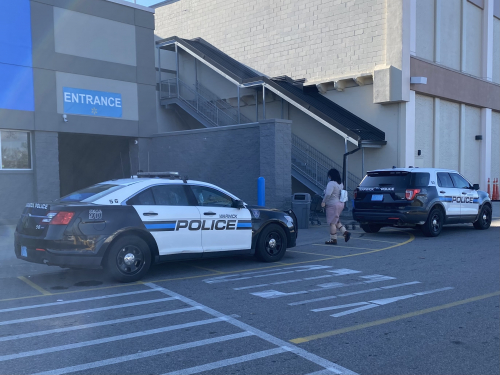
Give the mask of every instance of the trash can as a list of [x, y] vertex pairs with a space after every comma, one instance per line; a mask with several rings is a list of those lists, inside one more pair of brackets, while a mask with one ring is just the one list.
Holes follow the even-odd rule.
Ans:
[[311, 202], [311, 198], [310, 194], [306, 193], [294, 193], [292, 199], [292, 208], [297, 218], [298, 229], [307, 229], [309, 225], [310, 208]]

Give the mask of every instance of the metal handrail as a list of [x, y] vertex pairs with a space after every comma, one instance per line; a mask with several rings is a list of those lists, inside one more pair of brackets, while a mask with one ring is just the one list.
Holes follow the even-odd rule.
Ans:
[[[342, 174], [343, 169], [340, 165], [294, 134], [292, 134], [292, 167], [320, 189], [323, 190], [326, 186], [328, 182], [327, 175], [329, 169], [336, 168]], [[351, 200], [353, 197], [353, 191], [360, 183], [361, 179], [350, 172], [347, 173], [348, 182], [348, 192]]]
[[[208, 120], [215, 126], [224, 126], [238, 124], [238, 112], [230, 104], [219, 98], [216, 95], [200, 85], [193, 86], [175, 78], [171, 78], [160, 82], [160, 99], [178, 98], [191, 107]], [[252, 121], [240, 114], [240, 123], [247, 123]]]

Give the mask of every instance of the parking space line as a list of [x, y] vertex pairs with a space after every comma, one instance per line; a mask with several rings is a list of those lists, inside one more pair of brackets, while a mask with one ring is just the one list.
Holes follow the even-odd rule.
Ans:
[[399, 242], [390, 241], [380, 240], [365, 238], [353, 237], [351, 236], [350, 240], [360, 240], [365, 241], [380, 242], [385, 243], [398, 244]]
[[328, 247], [333, 249], [338, 248], [346, 248], [360, 250], [380, 250], [382, 249], [377, 249], [360, 247], [337, 245], [318, 244], [315, 244], [317, 243], [311, 245], [316, 246]]
[[[280, 262], [275, 265], [227, 272], [221, 271], [220, 274], [231, 274], [236, 272], [243, 273], [251, 271], [274, 269], [278, 267], [289, 266], [294, 266], [298, 264], [305, 264], [318, 262], [342, 258], [367, 254], [387, 250], [405, 245], [413, 241], [416, 237], [411, 233], [397, 230], [393, 232], [409, 234], [410, 238], [406, 241], [385, 248], [359, 253], [346, 255], [332, 256], [325, 254], [325, 258], [290, 263]], [[53, 293], [50, 295], [60, 295], [106, 289], [139, 285], [143, 284], [141, 281], [136, 283], [124, 284], [118, 284], [105, 287], [95, 288], [91, 288], [80, 290]], [[206, 274], [204, 275], [197, 275], [184, 277], [161, 279], [149, 281], [151, 283], [186, 280], [204, 277], [209, 277], [214, 275], [212, 274]], [[34, 296], [18, 297], [4, 299], [0, 300], [2, 302], [25, 299], [43, 297], [46, 295], [38, 295]]]
[[61, 313], [49, 315], [39, 316], [28, 318], [18, 319], [7, 321], [0, 321], [0, 326], [19, 323], [23, 323], [40, 320], [49, 319], [68, 316], [96, 312], [122, 308], [149, 304], [170, 301], [176, 298], [164, 298], [160, 299], [142, 301], [118, 305], [115, 305], [103, 307], [84, 310], [73, 311], [71, 312]]
[[91, 369], [116, 364], [122, 364], [123, 362], [141, 359], [182, 350], [213, 344], [250, 336], [254, 335], [249, 332], [241, 332], [239, 333], [233, 334], [211, 338], [177, 345], [137, 353], [88, 363], [51, 370], [34, 374], [35, 375], [57, 375], [81, 371], [85, 371]]
[[125, 334], [86, 341], [52, 347], [48, 347], [41, 349], [0, 356], [0, 362], [50, 353], [73, 349], [78, 349], [84, 347], [96, 345], [145, 336], [177, 330], [187, 328], [209, 324], [223, 321], [222, 317], [203, 320], [169, 326]]
[[276, 348], [272, 349], [232, 358], [227, 359], [214, 362], [203, 365], [197, 366], [176, 371], [170, 372], [163, 375], [188, 375], [195, 374], [206, 371], [217, 369], [224, 367], [263, 358], [270, 356], [287, 352], [286, 348]]
[[50, 295], [53, 294], [47, 291], [30, 280], [23, 276], [19, 276], [18, 279], [19, 279], [39, 292], [43, 295]]
[[56, 302], [36, 305], [24, 306], [14, 308], [0, 309], [0, 313], [16, 311], [44, 307], [54, 306], [75, 303], [90, 301], [119, 297], [138, 294], [153, 292], [151, 289], [145, 289], [145, 290], [109, 295], [93, 297], [81, 299]]
[[256, 336], [279, 347], [284, 347], [289, 351], [305, 359], [331, 371], [336, 374], [348, 374], [357, 375], [354, 372], [305, 350], [296, 346], [290, 344], [285, 341], [262, 331], [238, 320], [232, 317], [223, 314], [217, 311], [179, 294], [153, 283], [146, 283], [144, 284], [169, 296], [174, 297], [183, 302], [194, 307], [198, 307], [207, 313], [215, 317], [224, 318], [228, 321], [227, 322]]
[[148, 319], [192, 311], [199, 310], [198, 308], [194, 307], [185, 308], [165, 311], [143, 315], [133, 316], [125, 318], [116, 319], [99, 322], [61, 328], [51, 329], [52, 330], [39, 331], [22, 334], [15, 335], [11, 336], [0, 337], [0, 342], [16, 340], [21, 339], [46, 335], [84, 329], [97, 327], [115, 324], [140, 320]]
[[336, 335], [350, 332], [362, 329], [384, 324], [425, 314], [473, 302], [489, 298], [500, 295], [500, 291], [483, 295], [482, 295], [446, 304], [425, 309], [384, 319], [379, 320], [357, 325], [326, 332], [290, 340], [291, 343], [299, 344], [311, 341]]

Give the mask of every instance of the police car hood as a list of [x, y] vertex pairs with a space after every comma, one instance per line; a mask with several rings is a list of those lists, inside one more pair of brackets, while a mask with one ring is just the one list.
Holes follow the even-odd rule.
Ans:
[[251, 210], [256, 210], [268, 212], [282, 212], [284, 213], [285, 211], [273, 208], [263, 207], [264, 206], [251, 205], [247, 205], [246, 207]]

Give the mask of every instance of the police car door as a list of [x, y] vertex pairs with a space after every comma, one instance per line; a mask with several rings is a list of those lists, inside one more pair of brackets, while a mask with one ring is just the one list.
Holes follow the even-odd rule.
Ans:
[[455, 186], [460, 192], [461, 212], [461, 216], [475, 216], [478, 214], [479, 206], [479, 196], [477, 191], [473, 189], [471, 185], [467, 180], [457, 173], [450, 173]]
[[191, 189], [197, 201], [202, 221], [202, 229], [201, 233], [204, 252], [209, 252], [229, 250], [237, 250], [250, 249], [252, 237], [251, 219], [251, 215], [249, 210], [245, 208], [240, 209], [232, 207], [233, 203], [233, 199], [224, 193], [210, 187], [192, 185]]
[[128, 200], [126, 204], [134, 206], [143, 222], [147, 230], [151, 232], [157, 243], [160, 255], [183, 253], [202, 253], [201, 234], [200, 228], [201, 224], [199, 212], [194, 205], [190, 205], [186, 192], [187, 186], [178, 184], [168, 184], [163, 185], [155, 185], [145, 190]]
[[437, 172], [438, 188], [438, 192], [440, 200], [445, 208], [447, 217], [451, 217], [457, 219], [460, 217], [460, 202], [459, 197], [461, 193], [460, 189], [455, 188], [455, 187], [449, 173], [447, 172]]

